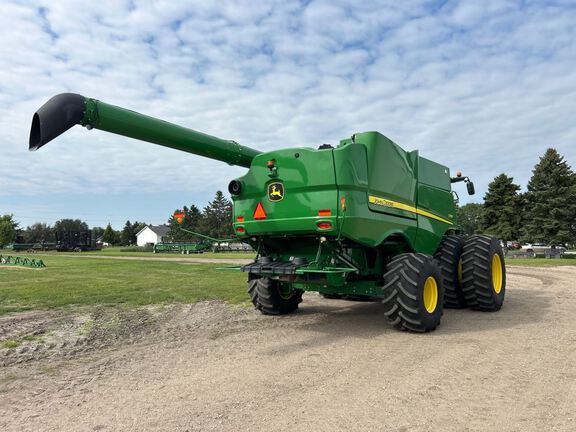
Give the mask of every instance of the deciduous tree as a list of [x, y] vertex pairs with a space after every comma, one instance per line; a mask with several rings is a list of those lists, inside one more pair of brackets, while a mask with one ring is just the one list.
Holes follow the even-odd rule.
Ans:
[[469, 203], [457, 209], [457, 223], [461, 229], [464, 234], [469, 235], [474, 234], [479, 232], [480, 223], [483, 209], [483, 205], [478, 203]]
[[15, 221], [12, 214], [7, 214], [0, 217], [0, 247], [4, 246], [11, 243], [15, 241], [16, 236], [16, 232], [18, 228], [19, 224]]
[[24, 241], [27, 243], [40, 243], [53, 242], [55, 241], [54, 234], [54, 230], [47, 223], [37, 222], [26, 228], [24, 232]]

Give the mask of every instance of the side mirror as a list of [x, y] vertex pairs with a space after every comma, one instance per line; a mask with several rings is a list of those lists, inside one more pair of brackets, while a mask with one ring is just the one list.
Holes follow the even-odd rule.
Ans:
[[466, 183], [468, 194], [470, 195], [474, 195], [475, 193], [475, 188], [473, 182], [469, 181]]

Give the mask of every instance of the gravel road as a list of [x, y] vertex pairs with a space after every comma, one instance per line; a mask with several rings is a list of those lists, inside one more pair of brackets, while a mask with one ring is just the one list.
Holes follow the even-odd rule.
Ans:
[[30, 312], [0, 318], [0, 340], [35, 334], [16, 348], [0, 348], [0, 431], [337, 431], [575, 431], [576, 423], [576, 267], [541, 268], [509, 267], [507, 300], [499, 313], [446, 310], [440, 328], [431, 334], [419, 335], [395, 331], [385, 322], [379, 303], [325, 300], [314, 294], [307, 294], [299, 312], [287, 317], [264, 317], [250, 309], [211, 302], [135, 309], [84, 309], [73, 312]]

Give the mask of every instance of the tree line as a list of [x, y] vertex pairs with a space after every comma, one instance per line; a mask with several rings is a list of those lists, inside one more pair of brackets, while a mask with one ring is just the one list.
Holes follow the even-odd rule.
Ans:
[[[201, 211], [194, 205], [176, 210], [185, 212], [185, 217], [182, 225], [177, 224], [173, 216], [168, 219], [167, 224], [169, 226], [168, 241], [187, 241], [196, 240], [194, 236], [180, 229], [181, 227], [208, 236], [218, 238], [230, 237], [232, 233], [232, 204], [221, 191], [217, 191], [213, 200]], [[12, 214], [0, 216], [0, 247], [10, 244], [17, 240], [22, 243], [51, 243], [56, 241], [55, 234], [62, 231], [74, 232], [85, 231], [89, 229], [88, 224], [80, 219], [62, 219], [55, 222], [52, 226], [43, 222], [37, 222], [25, 228], [20, 228], [20, 223], [15, 220]], [[136, 245], [136, 234], [145, 227], [150, 225], [144, 222], [127, 220], [122, 230], [114, 230], [109, 222], [106, 227], [92, 227], [92, 237], [112, 245]]]
[[503, 173], [495, 177], [489, 185], [483, 204], [471, 203], [459, 208], [457, 214], [458, 223], [465, 234], [484, 233], [496, 236], [505, 242], [514, 241], [525, 243], [543, 243], [549, 245], [560, 245], [571, 246], [576, 245], [576, 175], [564, 157], [552, 148], [548, 148], [534, 168], [525, 193], [521, 193], [520, 185], [514, 183], [513, 178]]
[[169, 218], [168, 223], [169, 228], [168, 237], [170, 241], [193, 241], [200, 238], [190, 233], [190, 231], [202, 234], [217, 239], [224, 239], [233, 236], [232, 221], [232, 205], [231, 201], [227, 199], [221, 191], [217, 191], [214, 199], [201, 211], [193, 204], [189, 207], [185, 206], [181, 209], [175, 210], [184, 214], [183, 220], [181, 224], [177, 222], [173, 215]]

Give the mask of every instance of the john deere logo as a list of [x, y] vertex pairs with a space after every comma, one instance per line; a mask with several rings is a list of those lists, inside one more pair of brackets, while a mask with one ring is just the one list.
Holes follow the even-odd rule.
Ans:
[[281, 201], [284, 197], [284, 187], [282, 183], [276, 182], [268, 185], [268, 199], [273, 202], [277, 201]]

